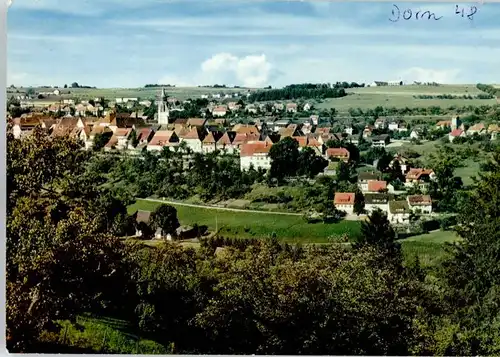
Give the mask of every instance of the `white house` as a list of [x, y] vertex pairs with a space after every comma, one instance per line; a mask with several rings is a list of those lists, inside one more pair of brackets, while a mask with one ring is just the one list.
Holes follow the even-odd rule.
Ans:
[[187, 146], [188, 147], [194, 152], [201, 153], [202, 151], [202, 143], [198, 129], [194, 126], [190, 131], [183, 135], [179, 135], [181, 142], [186, 142]]
[[388, 219], [390, 223], [397, 224], [409, 224], [410, 215], [411, 211], [407, 201], [390, 201], [389, 206]]
[[389, 195], [382, 193], [366, 193], [368, 194], [364, 194], [365, 205], [365, 209], [369, 215], [370, 214], [373, 213], [374, 210], [379, 209], [385, 213], [387, 214], [389, 209]]
[[346, 193], [336, 192], [334, 198], [334, 204], [336, 209], [340, 211], [342, 211], [348, 214], [353, 214], [354, 212], [355, 194], [353, 193]]
[[411, 211], [415, 213], [431, 214], [432, 212], [432, 200], [430, 196], [428, 195], [411, 195], [407, 197], [408, 204]]
[[256, 169], [261, 168], [266, 170], [270, 169], [271, 165], [271, 159], [269, 156], [269, 152], [272, 145], [267, 141], [253, 141], [241, 145], [240, 154], [240, 170], [248, 170], [252, 166]]

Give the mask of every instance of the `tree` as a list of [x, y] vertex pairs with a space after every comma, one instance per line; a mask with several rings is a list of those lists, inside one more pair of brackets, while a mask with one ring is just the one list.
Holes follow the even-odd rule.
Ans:
[[359, 215], [364, 213], [365, 211], [365, 203], [364, 196], [359, 189], [355, 191], [355, 200], [353, 210], [355, 214]]
[[337, 180], [340, 182], [351, 182], [353, 176], [352, 173], [352, 166], [347, 163], [343, 161], [340, 161], [337, 166], [336, 173]]
[[364, 246], [372, 246], [381, 251], [388, 260], [401, 265], [401, 249], [400, 244], [395, 241], [395, 233], [387, 218], [386, 214], [377, 208], [368, 217], [368, 221], [362, 222], [361, 229], [361, 235], [357, 242], [353, 245], [357, 250]]
[[103, 132], [105, 133], [97, 133], [94, 137], [93, 145], [92, 148], [94, 151], [98, 151], [102, 149], [109, 141], [111, 137], [112, 133], [108, 132]]
[[322, 157], [317, 155], [312, 148], [306, 147], [299, 153], [298, 162], [298, 166], [297, 175], [302, 176], [306, 176], [310, 178], [316, 177], [319, 173], [323, 171], [329, 162]]
[[31, 87], [26, 90], [26, 95], [30, 97], [35, 95], [35, 90]]
[[172, 206], [166, 204], [162, 204], [156, 208], [152, 215], [152, 221], [154, 229], [160, 228], [163, 234], [169, 234], [174, 235], [177, 229], [180, 225], [177, 216], [177, 210]]
[[129, 140], [132, 146], [132, 147], [136, 148], [139, 143], [139, 139], [135, 130], [133, 130], [130, 136], [130, 138]]
[[77, 82], [73, 82], [71, 85], [71, 88], [79, 88], [79, 84]]
[[68, 85], [66, 84], [64, 84], [64, 89], [67, 89], [68, 87]]
[[22, 140], [14, 139], [9, 132], [7, 139], [7, 262], [6, 270], [7, 284], [7, 333], [9, 337], [8, 346], [9, 351], [30, 352], [42, 331], [56, 329], [55, 320], [75, 319], [78, 314], [100, 308], [116, 293], [115, 272], [119, 269], [124, 246], [99, 224], [99, 220], [105, 213], [99, 207], [98, 199], [105, 193], [98, 186], [95, 175], [89, 176], [85, 172], [90, 153], [82, 150], [78, 140], [65, 137], [50, 138], [41, 128], [36, 127], [30, 136]]
[[280, 183], [284, 178], [296, 176], [298, 165], [299, 152], [298, 149], [299, 145], [297, 141], [290, 137], [287, 137], [272, 146], [269, 152], [269, 155], [271, 159], [270, 177], [277, 179]]

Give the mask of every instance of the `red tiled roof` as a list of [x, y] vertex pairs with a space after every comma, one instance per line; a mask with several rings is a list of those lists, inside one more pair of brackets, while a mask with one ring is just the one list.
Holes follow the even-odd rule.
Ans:
[[410, 204], [413, 205], [427, 205], [432, 204], [432, 200], [430, 195], [412, 195], [407, 197]]
[[350, 153], [347, 149], [343, 148], [330, 148], [326, 150], [326, 154], [328, 158], [332, 157], [343, 158], [347, 158], [347, 160], [350, 156]]
[[422, 175], [430, 175], [434, 172], [433, 171], [432, 169], [412, 168], [408, 171], [408, 172], [406, 176], [407, 179], [414, 180], [419, 180]]
[[230, 145], [232, 144], [229, 136], [227, 132], [218, 140], [217, 144], [222, 145]]
[[212, 132], [210, 132], [205, 138], [203, 141], [204, 144], [215, 144], [216, 142], [215, 138], [214, 137]]
[[336, 205], [343, 204], [341, 205], [352, 204], [353, 206], [355, 199], [355, 194], [353, 193], [346, 193], [336, 192], [334, 198], [334, 204]]
[[381, 181], [371, 180], [369, 181], [368, 182], [368, 191], [373, 192], [378, 192], [387, 188], [387, 182], [385, 181]]
[[461, 134], [462, 136], [463, 130], [459, 129], [456, 129], [454, 130], [449, 134], [453, 137], [459, 137]]
[[197, 128], [195, 127], [193, 127], [189, 132], [182, 136], [183, 139], [192, 140], [200, 140], [200, 136]]
[[259, 131], [257, 127], [253, 125], [250, 125], [238, 124], [233, 127], [233, 131], [234, 131], [238, 134], [254, 134], [259, 133]]
[[174, 135], [176, 136], [175, 132], [166, 130], [164, 131], [157, 131], [150, 142], [149, 141], [149, 145], [154, 146], [158, 145], [159, 146], [163, 146], [167, 145], [172, 142]]
[[123, 136], [121, 137], [125, 137], [129, 135], [131, 131], [131, 129], [119, 128], [115, 130], [114, 135], [118, 137]]
[[205, 125], [206, 121], [206, 119], [200, 118], [190, 118], [189, 120], [188, 118], [187, 125], [190, 126], [198, 126], [200, 127]]
[[252, 156], [256, 154], [268, 154], [270, 149], [273, 145], [266, 142], [259, 141], [259, 142], [246, 143], [241, 146], [240, 156]]

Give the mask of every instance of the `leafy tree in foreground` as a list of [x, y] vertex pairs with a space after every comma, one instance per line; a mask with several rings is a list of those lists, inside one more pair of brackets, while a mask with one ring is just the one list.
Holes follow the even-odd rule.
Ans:
[[175, 234], [176, 229], [180, 226], [177, 216], [177, 210], [172, 206], [165, 204], [161, 204], [163, 205], [158, 206], [153, 213], [152, 221], [155, 228], [160, 228], [163, 234]]
[[394, 230], [389, 222], [385, 213], [378, 209], [376, 209], [368, 217], [368, 221], [362, 222], [361, 231], [361, 235], [358, 241], [353, 246], [358, 249], [364, 246], [370, 246], [375, 247], [381, 251], [390, 261], [394, 260], [395, 263], [401, 263], [401, 248], [400, 244], [396, 242], [396, 238]]
[[118, 290], [114, 282], [121, 263], [122, 247], [103, 227], [99, 222], [107, 213], [100, 208], [97, 199], [101, 194], [88, 181], [89, 177], [85, 175], [85, 166], [89, 153], [80, 149], [80, 144], [75, 140], [67, 138], [50, 138], [39, 128], [35, 128], [32, 135], [22, 140], [14, 139], [10, 133], [7, 139], [7, 259], [6, 265], [7, 289], [7, 330], [9, 351], [14, 352], [30, 351], [36, 343], [40, 333], [44, 330], [51, 330], [57, 327], [53, 322], [57, 319], [74, 319], [78, 313], [98, 308], [114, 297]]
[[299, 148], [299, 143], [291, 137], [287, 137], [272, 146], [269, 153], [271, 160], [270, 176], [277, 179], [280, 183], [284, 178], [296, 176], [298, 167], [297, 165], [299, 156], [298, 146]]

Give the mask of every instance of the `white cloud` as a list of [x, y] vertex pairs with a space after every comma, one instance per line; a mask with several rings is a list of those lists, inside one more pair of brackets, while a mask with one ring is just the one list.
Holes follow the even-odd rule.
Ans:
[[423, 68], [417, 67], [413, 67], [406, 70], [401, 73], [401, 77], [405, 78], [405, 80], [412, 82], [412, 81], [425, 82], [450, 83], [455, 83], [461, 71], [458, 69], [448, 69], [442, 70]]

